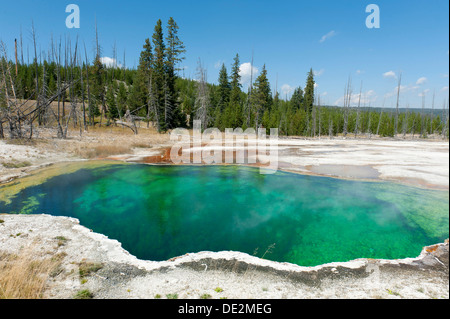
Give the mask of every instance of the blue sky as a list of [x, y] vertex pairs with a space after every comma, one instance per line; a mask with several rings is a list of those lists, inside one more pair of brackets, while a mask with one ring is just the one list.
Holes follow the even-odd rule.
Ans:
[[[115, 41], [118, 53], [118, 63], [123, 63], [123, 52], [126, 51], [126, 65], [130, 67], [137, 65], [144, 40], [152, 35], [155, 23], [159, 18], [165, 23], [172, 16], [180, 27], [180, 37], [187, 47], [186, 58], [182, 63], [185, 77], [195, 77], [198, 58], [207, 69], [208, 82], [217, 82], [219, 67], [224, 62], [229, 71], [235, 54], [240, 53], [243, 76], [248, 76], [252, 52], [254, 53], [254, 70], [260, 70], [265, 63], [273, 90], [277, 87], [282, 96], [290, 96], [294, 87], [304, 87], [307, 73], [311, 67], [316, 73], [317, 91], [323, 104], [341, 105], [347, 78], [351, 76], [355, 104], [362, 84], [363, 99], [364, 105], [394, 107], [398, 75], [402, 74], [400, 106], [420, 107], [424, 95], [427, 108], [431, 106], [432, 96], [435, 92], [435, 107], [440, 109], [448, 97], [449, 77], [449, 3], [445, 0], [427, 1], [423, 0], [397, 1], [376, 0], [308, 1], [223, 0], [209, 1], [108, 1], [82, 0], [24, 1], [3, 1], [0, 11], [0, 38], [7, 46], [12, 57], [14, 38], [18, 38], [22, 29], [25, 60], [28, 46], [31, 54], [31, 21], [34, 22], [39, 44], [42, 50], [48, 50], [51, 38], [70, 37], [74, 42], [77, 35], [86, 44], [89, 54], [93, 56], [95, 41], [95, 20], [97, 20], [102, 56], [111, 58]], [[80, 29], [66, 29], [65, 21], [68, 14], [64, 10], [69, 3], [77, 4], [80, 9]], [[368, 14], [364, 10], [369, 3], [378, 4], [380, 11], [380, 29], [368, 29], [365, 24]]]

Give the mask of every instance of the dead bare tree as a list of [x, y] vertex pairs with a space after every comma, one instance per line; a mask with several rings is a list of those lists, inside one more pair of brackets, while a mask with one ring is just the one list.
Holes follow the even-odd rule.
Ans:
[[421, 116], [421, 138], [425, 138], [425, 133], [426, 131], [424, 127], [424, 117], [425, 99], [425, 92], [423, 92], [422, 95], [422, 99]]
[[330, 115], [329, 122], [329, 139], [332, 139], [333, 131], [333, 121], [331, 116]]
[[[5, 120], [9, 125], [9, 132], [11, 138], [22, 138], [22, 132], [20, 118], [20, 108], [16, 108], [17, 102], [15, 91], [14, 82], [12, 78], [10, 68], [6, 47], [2, 41], [0, 41], [0, 64], [1, 68], [4, 87], [4, 95], [6, 107]], [[9, 85], [11, 88], [12, 97], [10, 99], [9, 90]], [[1, 121], [3, 122], [3, 118]]]
[[355, 134], [355, 138], [357, 138], [358, 130], [360, 110], [361, 97], [362, 91], [362, 81], [361, 81], [359, 97], [358, 101], [357, 112], [355, 125], [355, 129], [354, 134]]
[[[445, 140], [447, 133], [447, 128], [449, 121], [449, 101], [447, 98], [447, 102], [444, 101], [443, 111], [442, 120], [442, 138]], [[447, 110], [446, 108], [447, 105]]]
[[409, 110], [409, 102], [406, 106], [406, 110], [405, 117], [402, 130], [403, 130], [403, 138], [407, 137], [406, 136], [407, 131], [408, 127]]
[[316, 106], [313, 106], [312, 115], [312, 127], [311, 136], [315, 138], [316, 136]]
[[[167, 123], [170, 123], [172, 119], [172, 111], [174, 107], [171, 102], [171, 94], [169, 90], [168, 91], [167, 80], [167, 73], [166, 76], [164, 83], [164, 117], [166, 125], [167, 127]], [[206, 74], [205, 76], [205, 83], [206, 81]], [[205, 125], [207, 124], [205, 121]]]
[[[34, 58], [35, 72], [35, 88], [36, 100], [38, 104], [37, 106], [39, 109], [39, 100], [38, 96], [39, 92], [38, 70], [37, 54], [36, 45], [36, 34], [33, 21], [32, 22], [32, 31], [31, 29], [32, 35], [34, 50], [35, 60]], [[39, 125], [41, 125], [42, 124], [41, 119], [41, 114], [39, 114]]]
[[319, 125], [318, 130], [318, 135], [320, 140], [321, 134], [321, 110], [320, 99], [320, 95], [318, 95], [318, 100], [317, 104], [318, 108], [318, 122], [319, 120], [318, 127]]
[[90, 124], [90, 125], [95, 126], [94, 113], [92, 109], [92, 104], [90, 91], [89, 72], [89, 63], [86, 48], [85, 43], [84, 45], [85, 59], [86, 79], [87, 92], [88, 102], [88, 113]]
[[79, 63], [80, 75], [81, 88], [82, 102], [82, 106], [83, 118], [83, 122], [84, 130], [87, 131], [86, 113], [85, 100], [85, 94], [83, 82], [83, 70], [81, 60], [81, 58]]
[[207, 86], [206, 80], [207, 76], [206, 75], [206, 71], [203, 67], [200, 59], [199, 58], [197, 69], [197, 96], [195, 102], [195, 114], [194, 119], [201, 120], [202, 125], [205, 130], [208, 126], [210, 118], [209, 110], [209, 90]]
[[[57, 54], [52, 45], [51, 55], [49, 50], [47, 58], [43, 52], [41, 55], [41, 62], [39, 63], [42, 67], [40, 74], [39, 71], [36, 40], [36, 34], [33, 26], [32, 31], [32, 35], [35, 54], [34, 61], [35, 73], [35, 90], [29, 94], [28, 98], [18, 101], [14, 82], [11, 72], [11, 65], [8, 58], [6, 49], [4, 44], [0, 41], [0, 74], [1, 94], [0, 99], [4, 105], [0, 110], [0, 121], [1, 131], [0, 137], [4, 137], [3, 123], [7, 123], [9, 128], [9, 137], [15, 139], [32, 138], [34, 131], [34, 123], [37, 119], [40, 126], [49, 124], [48, 117], [53, 114], [58, 124], [58, 137], [64, 137], [68, 134], [62, 131], [59, 118], [51, 107], [51, 103], [58, 98], [59, 99], [62, 93], [71, 88], [78, 81], [72, 77], [63, 83], [59, 78], [60, 72], [59, 55], [57, 59], [53, 59]], [[47, 59], [58, 61], [56, 67], [58, 80], [57, 87], [57, 92], [51, 95], [47, 86], [48, 78]], [[39, 76], [42, 76], [42, 85], [39, 85]]]
[[252, 49], [252, 55], [250, 69], [250, 81], [247, 99], [247, 111], [246, 124], [248, 128], [250, 126], [252, 107], [252, 100], [253, 80], [253, 69], [254, 53]]
[[379, 121], [377, 127], [376, 135], [379, 136], [379, 132], [382, 120], [384, 110], [385, 100], [384, 98], [383, 102], [381, 112], [379, 116]]
[[17, 78], [18, 75], [18, 64], [17, 49], [17, 39], [14, 40], [15, 44], [15, 72]]
[[[147, 128], [149, 127], [150, 119], [150, 111], [152, 111], [156, 128], [158, 132], [160, 131], [159, 114], [157, 105], [156, 101], [155, 90], [153, 81], [152, 70], [150, 70], [148, 81], [148, 97], [147, 118]], [[120, 115], [120, 110], [119, 112], [119, 117]], [[167, 88], [164, 89], [167, 91]]]
[[344, 116], [343, 133], [344, 137], [346, 137], [348, 133], [348, 120], [349, 110], [351, 103], [352, 92], [351, 85], [351, 77], [349, 76], [345, 91], [344, 98]]
[[397, 91], [396, 110], [394, 128], [394, 137], [398, 136], [397, 135], [398, 130], [399, 112], [399, 99], [400, 95], [401, 83], [402, 74], [400, 71], [399, 76], [397, 90]]
[[435, 97], [435, 90], [433, 90], [432, 103], [432, 110], [430, 118], [431, 125], [430, 123], [430, 129], [429, 133], [430, 135], [434, 133], [433, 126], [434, 113]]

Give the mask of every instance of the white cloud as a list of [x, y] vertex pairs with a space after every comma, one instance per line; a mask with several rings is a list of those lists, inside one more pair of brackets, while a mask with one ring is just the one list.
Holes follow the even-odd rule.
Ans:
[[[400, 85], [400, 94], [417, 91], [419, 88], [419, 86], [417, 85]], [[396, 96], [398, 92], [398, 86], [395, 86], [392, 91], [389, 92], [384, 95], [385, 98], [389, 98], [393, 96]]]
[[395, 80], [396, 76], [396, 75], [394, 71], [389, 71], [384, 73], [383, 72], [383, 77], [388, 78], [394, 78]]
[[322, 43], [328, 39], [336, 35], [336, 32], [333, 30], [327, 33], [328, 34], [323, 35], [319, 41], [321, 43]]
[[427, 80], [427, 78], [425, 77], [421, 77], [416, 81], [416, 85], [420, 85], [425, 83]]
[[445, 86], [442, 88], [441, 89], [442, 92], [449, 91], [449, 86]]
[[259, 72], [259, 69], [256, 67], [251, 65], [251, 63], [247, 62], [240, 65], [239, 73], [241, 77], [241, 84], [245, 85], [250, 83], [251, 77], [253, 74], [253, 81], [255, 80]]
[[117, 63], [117, 61], [113, 58], [107, 57], [105, 56], [100, 58], [101, 63], [105, 65], [107, 67], [122, 67], [122, 65]]
[[314, 70], [313, 72], [314, 76], [318, 77], [322, 75], [325, 71], [324, 69], [319, 69], [321, 70], [316, 71], [318, 70]]
[[424, 97], [429, 91], [430, 93], [430, 89], [426, 89], [424, 90], [417, 95], [420, 97]]
[[[361, 106], [367, 105], [370, 103], [374, 103], [377, 99], [377, 95], [375, 91], [373, 90], [369, 90], [365, 92], [361, 92], [361, 97], [359, 92], [351, 94], [351, 98], [350, 103], [351, 106], [357, 106], [359, 102]], [[345, 100], [345, 96], [341, 97], [335, 101], [334, 105], [339, 106], [343, 106]]]
[[281, 88], [281, 93], [282, 91], [283, 96], [290, 96], [290, 94], [296, 89], [288, 84], [283, 84]]
[[362, 70], [358, 70], [360, 69], [356, 70], [356, 74], [359, 74], [357, 75], [364, 73], [364, 71]]
[[314, 83], [314, 88], [317, 88], [319, 85], [316, 83]]

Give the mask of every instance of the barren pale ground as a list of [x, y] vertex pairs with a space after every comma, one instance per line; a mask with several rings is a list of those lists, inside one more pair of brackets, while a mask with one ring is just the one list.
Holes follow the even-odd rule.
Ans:
[[[62, 256], [58, 271], [50, 271], [43, 298], [71, 298], [80, 290], [86, 289], [93, 293], [94, 298], [153, 298], [159, 295], [163, 298], [168, 294], [177, 294], [179, 298], [198, 298], [205, 293], [214, 298], [226, 297], [231, 298], [449, 298], [448, 275], [448, 243], [425, 249], [418, 258], [390, 261], [362, 259], [346, 263], [339, 263], [307, 268], [289, 264], [272, 262], [236, 252], [202, 253], [186, 255], [171, 261], [157, 262], [139, 260], [122, 249], [118, 242], [84, 228], [75, 219], [43, 215], [0, 215], [0, 265], [2, 254], [19, 254], [29, 248], [36, 259], [57, 255]], [[279, 142], [279, 166], [283, 169], [304, 174], [314, 174], [344, 178], [394, 181], [422, 187], [449, 190], [449, 142], [440, 140], [344, 139], [311, 139], [281, 138]], [[160, 135], [142, 128], [136, 137], [125, 128], [92, 129], [79, 135], [77, 131], [71, 132], [71, 138], [65, 141], [50, 138], [54, 133], [43, 131], [33, 144], [18, 145], [0, 141], [0, 183], [27, 175], [34, 170], [54, 163], [108, 157], [130, 161], [140, 161], [146, 158], [164, 156], [166, 148], [173, 144], [167, 135]], [[100, 264], [100, 268], [81, 277], [78, 270], [85, 264]], [[219, 286], [223, 292], [214, 291]]]

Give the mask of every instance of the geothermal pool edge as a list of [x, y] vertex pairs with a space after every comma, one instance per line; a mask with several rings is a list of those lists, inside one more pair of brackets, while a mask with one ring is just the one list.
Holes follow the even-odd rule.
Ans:
[[[17, 254], [25, 248], [32, 248], [38, 259], [44, 251], [48, 254], [64, 254], [63, 271], [55, 277], [50, 278], [45, 298], [70, 298], [80, 289], [89, 288], [96, 298], [154, 298], [155, 294], [177, 293], [180, 298], [199, 298], [202, 291], [220, 286], [228, 298], [444, 298], [449, 299], [448, 281], [449, 249], [448, 239], [443, 243], [425, 247], [419, 256], [412, 258], [390, 260], [362, 258], [347, 262], [335, 262], [312, 267], [305, 267], [258, 258], [244, 253], [229, 251], [189, 253], [163, 262], [140, 260], [122, 248], [121, 243], [80, 225], [78, 220], [74, 218], [45, 215], [20, 215], [0, 214], [0, 253], [12, 253]], [[82, 262], [100, 263], [104, 266], [85, 283], [81, 283], [76, 267]], [[66, 238], [64, 245], [57, 245], [54, 238]]]

